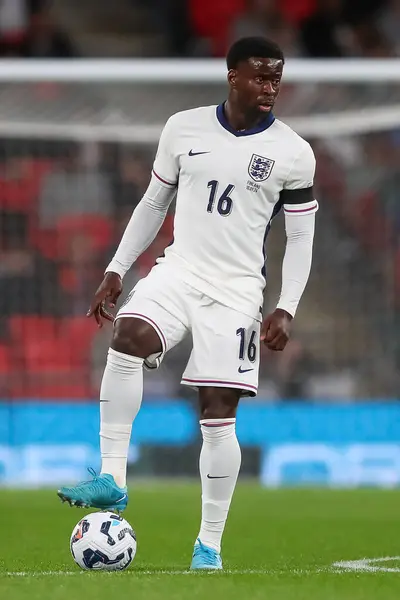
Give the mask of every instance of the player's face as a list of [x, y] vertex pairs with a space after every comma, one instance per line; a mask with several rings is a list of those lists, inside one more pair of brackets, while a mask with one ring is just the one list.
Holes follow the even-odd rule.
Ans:
[[265, 114], [269, 113], [272, 109], [279, 93], [283, 69], [283, 62], [277, 59], [259, 58], [252, 58], [239, 64], [237, 69], [228, 71], [228, 79], [231, 89], [235, 91], [237, 102], [243, 112], [249, 115]]

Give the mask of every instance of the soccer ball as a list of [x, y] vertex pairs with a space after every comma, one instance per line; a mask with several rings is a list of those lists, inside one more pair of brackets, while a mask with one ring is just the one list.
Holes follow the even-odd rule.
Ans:
[[111, 512], [102, 511], [89, 514], [85, 517], [74, 527], [70, 540], [70, 549], [74, 560], [83, 570], [101, 570], [108, 571], [123, 570], [127, 568], [135, 557], [137, 546], [135, 533], [129, 523], [119, 515]]

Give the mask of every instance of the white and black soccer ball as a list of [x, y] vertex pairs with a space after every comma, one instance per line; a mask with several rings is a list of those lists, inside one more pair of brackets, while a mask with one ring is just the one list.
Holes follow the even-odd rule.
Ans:
[[126, 569], [134, 559], [137, 547], [136, 536], [130, 524], [122, 517], [112, 512], [101, 511], [89, 514], [79, 521], [73, 530], [70, 540], [70, 549], [74, 560], [83, 570], [96, 570], [113, 571]]

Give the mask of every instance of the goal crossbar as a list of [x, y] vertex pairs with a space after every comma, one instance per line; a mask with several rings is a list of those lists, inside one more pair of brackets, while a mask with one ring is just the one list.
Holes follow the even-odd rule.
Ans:
[[[103, 82], [174, 83], [222, 83], [226, 78], [226, 66], [224, 61], [219, 59], [201, 59], [187, 60], [165, 59], [128, 59], [122, 60], [106, 59], [40, 60], [20, 61], [11, 59], [0, 62], [0, 82], [36, 82], [43, 81], [88, 83]], [[371, 60], [355, 59], [329, 60], [289, 59], [285, 65], [284, 78], [286, 82], [300, 83], [313, 82], [335, 82], [352, 83], [375, 82], [399, 82], [400, 74], [400, 59], [375, 59]]]

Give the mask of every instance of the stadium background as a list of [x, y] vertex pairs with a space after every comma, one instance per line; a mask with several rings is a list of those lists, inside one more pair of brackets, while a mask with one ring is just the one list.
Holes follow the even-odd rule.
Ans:
[[[312, 275], [295, 323], [293, 339], [283, 354], [263, 352], [258, 399], [243, 401], [237, 430], [243, 447], [243, 475], [260, 476], [265, 484], [375, 485], [394, 486], [400, 483], [400, 335], [400, 81], [376, 82], [374, 59], [394, 60], [399, 55], [400, 1], [282, 0], [177, 0], [53, 1], [3, 0], [0, 4], [0, 308], [0, 485], [51, 485], [84, 477], [86, 466], [98, 466], [98, 391], [111, 332], [109, 326], [100, 331], [83, 316], [133, 209], [147, 185], [159, 129], [171, 113], [181, 109], [224, 100], [225, 85], [218, 81], [123, 83], [107, 83], [107, 68], [101, 82], [65, 82], [40, 77], [40, 60], [72, 59], [77, 66], [85, 59], [160, 58], [159, 72], [165, 68], [164, 58], [185, 59], [185, 71], [196, 70], [199, 59], [213, 60], [222, 57], [228, 44], [239, 36], [266, 34], [281, 44], [289, 60], [316, 59], [328, 69], [330, 59], [372, 61], [370, 82], [289, 82], [284, 86], [275, 113], [281, 118], [301, 124], [299, 131], [312, 143], [317, 159], [316, 193], [320, 202]], [[130, 473], [140, 476], [196, 476], [199, 444], [195, 396], [178, 384], [190, 347], [190, 341], [171, 352], [157, 373], [145, 376], [145, 403], [133, 431]], [[266, 311], [274, 305], [280, 287], [280, 267], [284, 249], [283, 221], [277, 218], [268, 240], [268, 281]], [[125, 293], [149, 270], [172, 236], [172, 217], [170, 213], [158, 237], [125, 278]], [[35, 78], [11, 78], [15, 63], [39, 73]]]

